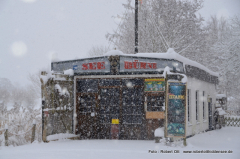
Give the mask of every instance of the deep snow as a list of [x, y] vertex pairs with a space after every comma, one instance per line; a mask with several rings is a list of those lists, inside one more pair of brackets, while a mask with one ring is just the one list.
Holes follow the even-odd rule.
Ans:
[[[15, 147], [0, 147], [0, 159], [69, 159], [86, 159], [90, 158], [95, 159], [99, 158], [110, 159], [131, 159], [138, 158], [136, 159], [157, 158], [161, 158], [168, 159], [166, 158], [191, 159], [211, 159], [240, 159], [240, 150], [239, 152], [240, 144], [240, 134], [239, 136], [240, 128], [238, 127], [226, 127], [219, 130], [210, 131], [205, 133], [199, 134], [187, 139], [187, 147], [183, 147], [182, 142], [175, 142], [175, 147], [174, 145], [168, 146], [163, 143], [155, 143], [152, 139], [151, 141], [135, 140], [70, 140], [52, 141], [48, 143], [35, 143], [27, 145]], [[183, 153], [183, 151], [194, 151], [196, 150], [215, 150], [234, 151], [231, 153], [193, 153], [189, 154], [187, 153]], [[149, 153], [149, 150], [156, 150], [154, 151], [167, 150], [169, 151], [174, 150], [179, 150], [179, 153]]]

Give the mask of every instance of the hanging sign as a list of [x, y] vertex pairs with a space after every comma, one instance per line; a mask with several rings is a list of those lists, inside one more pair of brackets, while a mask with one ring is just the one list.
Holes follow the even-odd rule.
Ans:
[[164, 78], [160, 78], [158, 79], [145, 79], [144, 82], [144, 91], [147, 92], [164, 92], [165, 90], [165, 80]]
[[168, 82], [167, 85], [167, 96], [166, 115], [166, 137], [185, 137], [186, 135], [186, 116], [185, 118], [186, 111], [186, 84], [184, 84], [180, 82]]

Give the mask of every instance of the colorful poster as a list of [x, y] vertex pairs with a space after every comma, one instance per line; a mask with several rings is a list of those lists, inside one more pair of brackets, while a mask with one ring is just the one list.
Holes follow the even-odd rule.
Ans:
[[167, 114], [167, 137], [185, 137], [185, 130], [186, 118], [185, 120], [186, 103], [185, 99], [186, 85], [182, 83], [174, 82], [170, 82], [168, 83], [168, 87], [167, 110], [166, 108]]
[[161, 78], [159, 79], [145, 79], [144, 86], [144, 91], [147, 92], [164, 92], [165, 90], [165, 79]]

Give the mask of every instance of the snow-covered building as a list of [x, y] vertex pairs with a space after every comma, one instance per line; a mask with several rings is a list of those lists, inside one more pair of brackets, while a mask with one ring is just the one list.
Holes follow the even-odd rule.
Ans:
[[[114, 138], [125, 139], [153, 139], [154, 135], [154, 130], [159, 127], [163, 127], [165, 116], [165, 104], [166, 92], [165, 87], [166, 77], [165, 73], [167, 68], [170, 70], [171, 80], [180, 80], [184, 76], [183, 82], [187, 82], [186, 101], [186, 136], [193, 135], [199, 132], [212, 129], [213, 121], [212, 117], [215, 108], [214, 106], [216, 99], [216, 86], [218, 83], [218, 74], [211, 71], [203, 65], [188, 59], [176, 53], [173, 49], [169, 49], [167, 53], [148, 53], [124, 54], [120, 51], [114, 50], [107, 53], [102, 56], [66, 61], [51, 62], [51, 68], [54, 74], [68, 74], [73, 76], [73, 98], [74, 108], [72, 114], [72, 131], [76, 134], [80, 134], [81, 139], [91, 138], [96, 139]], [[43, 109], [46, 115], [47, 109]]]

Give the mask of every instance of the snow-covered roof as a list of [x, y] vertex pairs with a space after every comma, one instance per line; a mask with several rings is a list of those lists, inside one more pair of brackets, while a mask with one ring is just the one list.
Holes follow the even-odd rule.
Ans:
[[173, 48], [169, 48], [167, 52], [165, 53], [145, 53], [129, 54], [125, 54], [122, 52], [118, 50], [114, 50], [110, 51], [103, 55], [106, 56], [116, 55], [123, 56], [129, 56], [153, 58], [168, 59], [172, 59], [177, 60], [181, 62], [183, 62], [184, 66], [187, 65], [189, 65], [194, 66], [203, 70], [215, 76], [219, 76], [219, 74], [210, 70], [206, 67], [200, 64], [195, 61], [189, 59], [180, 55], [181, 54], [176, 53]]
[[[210, 74], [214, 76], [219, 76], [219, 74], [210, 70], [206, 67], [200, 64], [195, 61], [194, 61], [182, 56], [174, 51], [175, 50], [171, 48], [170, 47], [166, 53], [145, 53], [129, 54], [125, 54], [122, 52], [118, 50], [112, 50], [106, 53], [102, 56], [91, 57], [94, 58], [104, 57], [113, 56], [117, 56], [115, 55], [122, 56], [136, 57], [153, 58], [163, 59], [176, 60], [182, 62], [185, 68], [185, 65], [193, 66], [205, 71]], [[92, 58], [82, 58], [80, 59], [75, 59], [72, 61], [83, 60], [87, 59], [88, 60]], [[60, 62], [62, 61], [57, 61]]]
[[106, 53], [104, 56], [117, 55], [131, 56], [140, 57], [154, 58], [167, 59], [172, 59], [177, 60], [181, 62], [183, 62], [184, 66], [187, 65], [189, 65], [194, 66], [203, 70], [215, 76], [219, 76], [219, 74], [210, 70], [206, 67], [200, 64], [195, 61], [189, 59], [180, 55], [181, 54], [176, 53], [173, 48], [169, 48], [167, 52], [165, 53], [146, 53], [128, 54], [122, 54], [122, 52], [117, 50], [113, 50]]
[[64, 73], [66, 75], [68, 75], [73, 76], [74, 74], [74, 73], [73, 69], [67, 69], [69, 70], [65, 70]]
[[111, 56], [120, 55], [125, 55], [122, 51], [116, 50], [112, 50], [110, 51], [109, 51], [103, 55], [106, 56], [110, 56], [113, 55]]

